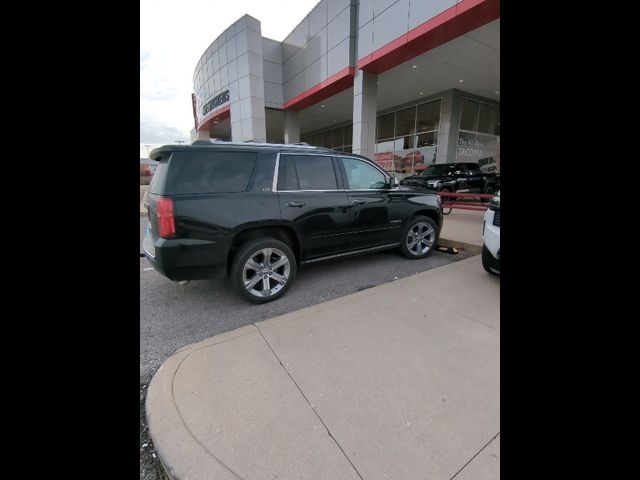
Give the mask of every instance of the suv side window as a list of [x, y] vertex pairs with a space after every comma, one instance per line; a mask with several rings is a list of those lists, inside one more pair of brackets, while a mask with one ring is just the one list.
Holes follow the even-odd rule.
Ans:
[[280, 164], [278, 174], [278, 190], [337, 190], [337, 183], [335, 171], [333, 165], [332, 156], [297, 155], [283, 154], [280, 157]]
[[340, 158], [346, 172], [347, 177], [348, 189], [353, 190], [384, 189], [387, 187], [386, 178], [379, 170], [363, 161], [351, 158], [344, 158]]
[[170, 170], [166, 193], [173, 194], [222, 193], [234, 193], [246, 191], [256, 162], [257, 154], [252, 152], [197, 152], [173, 152], [171, 159]]

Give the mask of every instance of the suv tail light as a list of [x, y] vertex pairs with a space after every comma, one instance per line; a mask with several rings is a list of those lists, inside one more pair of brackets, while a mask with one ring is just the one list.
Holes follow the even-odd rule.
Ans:
[[173, 208], [173, 199], [166, 197], [161, 197], [157, 204], [157, 218], [159, 230], [159, 236], [163, 238], [171, 238], [176, 235], [175, 220]]

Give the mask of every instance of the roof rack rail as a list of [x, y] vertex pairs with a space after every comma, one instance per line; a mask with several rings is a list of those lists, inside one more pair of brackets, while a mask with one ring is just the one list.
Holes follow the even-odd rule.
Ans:
[[191, 143], [191, 145], [214, 145], [218, 144], [231, 145], [244, 145], [251, 144], [257, 146], [282, 147], [298, 147], [308, 149], [320, 149], [331, 150], [330, 148], [311, 145], [305, 142], [300, 142], [288, 144], [262, 142], [254, 140], [237, 141], [229, 140], [224, 140], [212, 138], [208, 140], [197, 140]]

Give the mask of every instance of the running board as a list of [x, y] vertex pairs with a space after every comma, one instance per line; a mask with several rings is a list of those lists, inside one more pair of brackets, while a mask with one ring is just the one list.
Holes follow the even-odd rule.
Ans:
[[377, 251], [399, 247], [402, 244], [398, 242], [385, 245], [352, 251], [343, 253], [326, 256], [308, 260], [301, 262], [301, 265], [323, 261], [328, 260], [345, 257], [358, 255]]

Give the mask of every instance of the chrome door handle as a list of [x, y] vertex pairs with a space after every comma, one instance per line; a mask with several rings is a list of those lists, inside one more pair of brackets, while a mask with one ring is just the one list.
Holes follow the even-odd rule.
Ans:
[[366, 203], [364, 200], [354, 199], [353, 201], [352, 199], [352, 204], [358, 205], [362, 205]]
[[286, 206], [296, 208], [300, 208], [306, 205], [306, 203], [304, 202], [298, 202], [292, 201], [286, 203]]

